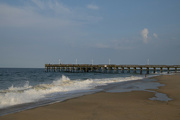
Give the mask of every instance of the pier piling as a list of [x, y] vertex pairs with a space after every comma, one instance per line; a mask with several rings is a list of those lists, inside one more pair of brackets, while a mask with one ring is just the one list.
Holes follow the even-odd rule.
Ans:
[[160, 68], [160, 72], [167, 71], [167, 73], [168, 73], [173, 70], [175, 71], [173, 72], [178, 72], [180, 65], [110, 65], [112, 64], [106, 65], [100, 65], [84, 64], [52, 64], [45, 64], [45, 72], [52, 72], [50, 71], [57, 72], [89, 72], [108, 72], [119, 73], [119, 69], [120, 71], [120, 73], [124, 73], [125, 68], [127, 71], [127, 73], [130, 73], [132, 68], [133, 72], [133, 73], [137, 73], [138, 70], [141, 75], [143, 72], [143, 70], [146, 70], [146, 74], [149, 74], [150, 72], [150, 70], [154, 72], [152, 73], [156, 73], [157, 68]]

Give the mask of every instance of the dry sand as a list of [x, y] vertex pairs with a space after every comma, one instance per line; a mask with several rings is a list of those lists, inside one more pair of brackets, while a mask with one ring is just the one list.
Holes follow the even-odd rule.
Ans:
[[0, 117], [0, 120], [180, 120], [180, 75], [165, 75], [161, 76], [155, 77], [161, 83], [166, 85], [161, 87], [156, 91], [163, 93], [165, 93], [174, 100], [166, 102], [158, 101], [153, 101], [148, 98], [154, 97], [154, 93], [147, 92], [143, 91], [137, 91], [122, 93], [108, 93], [102, 92], [90, 95], [83, 96], [78, 98], [71, 99], [63, 102], [32, 109], [16, 113], [3, 116]]

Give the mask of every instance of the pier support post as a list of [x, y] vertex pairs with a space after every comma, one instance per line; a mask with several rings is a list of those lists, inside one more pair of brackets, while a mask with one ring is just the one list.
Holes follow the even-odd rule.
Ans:
[[169, 67], [167, 67], [167, 72], [169, 75]]
[[101, 69], [103, 74], [105, 68], [103, 66]]
[[93, 67], [93, 71], [96, 72], [97, 72], [97, 68], [95, 67]]
[[156, 68], [154, 66], [153, 68], [153, 73], [157, 72], [156, 71]]
[[160, 71], [162, 74], [163, 69], [161, 66]]
[[107, 73], [107, 67], [104, 67], [104, 72]]
[[142, 67], [140, 67], [140, 74], [142, 74]]
[[177, 73], [177, 67], [175, 67], [175, 73]]
[[115, 72], [118, 73], [119, 72], [119, 68], [117, 67], [115, 67]]
[[111, 70], [108, 72], [112, 72], [112, 67], [111, 66], [109, 70]]
[[147, 74], [149, 74], [149, 67], [147, 67]]
[[124, 73], [124, 67], [121, 67], [121, 73]]
[[74, 67], [74, 72], [76, 72], [77, 68], [78, 67]]
[[136, 67], [133, 68], [133, 73], [136, 73]]
[[82, 72], [82, 68], [80, 66], [80, 72]]
[[108, 67], [108, 72], [111, 72], [112, 68], [113, 67]]
[[85, 72], [88, 72], [88, 68], [86, 66]]
[[102, 68], [98, 67], [97, 68], [97, 72], [100, 72], [100, 69]]
[[107, 70], [108, 74], [110, 70], [110, 67], [107, 67], [108, 71]]
[[112, 72], [116, 72], [117, 70], [116, 66], [115, 68], [114, 66], [114, 71]]
[[127, 67], [127, 73], [130, 73], [130, 67]]
[[86, 67], [85, 68], [84, 66], [83, 71], [86, 72]]

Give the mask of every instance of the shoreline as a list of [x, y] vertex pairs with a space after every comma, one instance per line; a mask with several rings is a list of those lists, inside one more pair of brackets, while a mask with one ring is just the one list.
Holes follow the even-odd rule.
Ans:
[[160, 93], [164, 93], [173, 100], [167, 102], [163, 101], [149, 100], [149, 98], [155, 97], [155, 93], [144, 91], [139, 91], [125, 92], [117, 93], [101, 92], [89, 95], [86, 95], [61, 102], [48, 105], [20, 112], [6, 115], [4, 116], [0, 116], [0, 120], [12, 120], [10, 119], [19, 120], [32, 120], [36, 119], [41, 120], [47, 119], [47, 118], [55, 120], [63, 119], [68, 120], [86, 120], [91, 119], [104, 120], [108, 119], [115, 120], [123, 119], [132, 120], [144, 120], [148, 119], [152, 120], [157, 119], [172, 120], [170, 119], [176, 120], [180, 120], [180, 111], [179, 113], [180, 105], [180, 90], [179, 86], [180, 82], [180, 74], [175, 74], [171, 75], [164, 75], [152, 77], [151, 79], [156, 79], [158, 83], [165, 84], [165, 86], [162, 86], [158, 89], [152, 90]]

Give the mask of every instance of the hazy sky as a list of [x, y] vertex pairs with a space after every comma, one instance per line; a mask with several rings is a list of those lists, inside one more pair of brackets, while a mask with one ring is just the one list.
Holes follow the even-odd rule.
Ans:
[[44, 67], [44, 64], [49, 63], [59, 63], [59, 58], [62, 63], [71, 64], [76, 63], [76, 59], [79, 64], [91, 64], [92, 58], [95, 64], [108, 64], [110, 58], [112, 64], [147, 64], [147, 59], [149, 59], [150, 64], [180, 64], [180, 0], [0, 0], [0, 67]]

